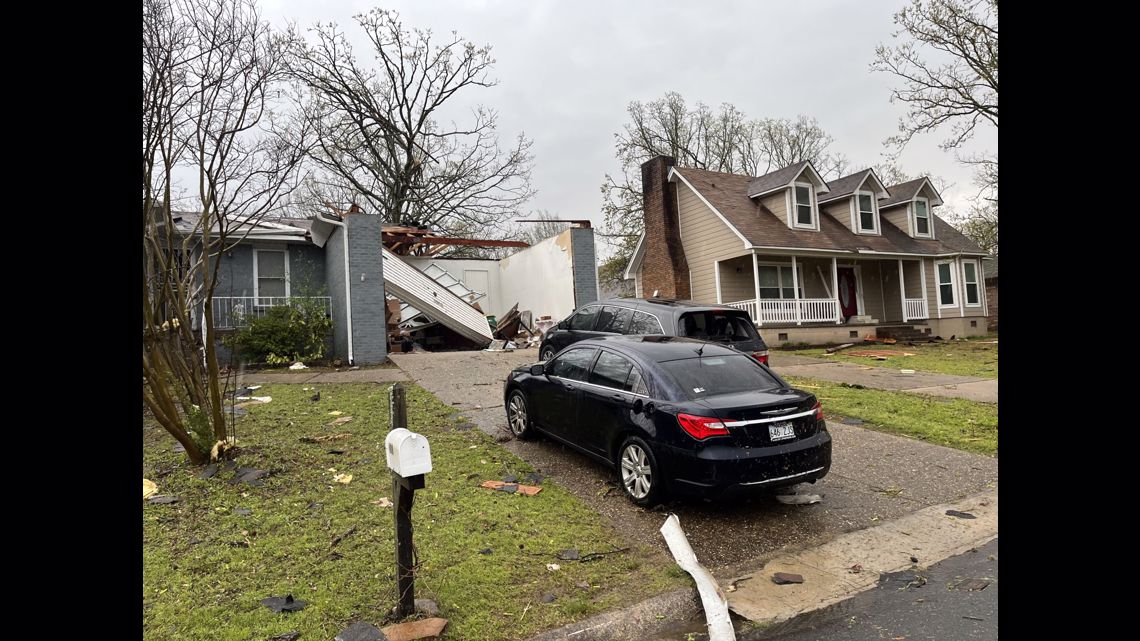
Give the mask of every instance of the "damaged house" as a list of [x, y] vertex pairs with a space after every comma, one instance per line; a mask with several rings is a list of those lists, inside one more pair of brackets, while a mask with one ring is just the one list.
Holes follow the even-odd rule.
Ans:
[[[382, 224], [379, 216], [365, 214], [355, 205], [344, 213], [319, 213], [307, 219], [264, 219], [245, 226], [232, 236], [243, 238], [223, 256], [212, 307], [215, 327], [221, 335], [235, 330], [247, 318], [263, 315], [266, 310], [304, 298], [319, 299], [334, 323], [330, 356], [355, 364], [383, 363], [389, 351], [389, 320], [412, 331], [436, 328], [434, 335], [449, 337], [436, 343], [438, 347], [480, 349], [492, 342], [493, 334], [487, 316], [504, 315], [513, 307], [531, 312], [533, 320], [547, 315], [556, 320], [568, 315], [576, 306], [598, 299], [593, 230], [587, 227], [570, 229], [532, 247], [520, 242], [446, 238], [416, 229], [416, 243], [434, 248], [428, 255], [407, 255], [408, 228]], [[519, 251], [501, 260], [449, 259], [432, 255], [452, 245], [516, 247]], [[191, 230], [195, 214], [176, 214], [176, 224]]]

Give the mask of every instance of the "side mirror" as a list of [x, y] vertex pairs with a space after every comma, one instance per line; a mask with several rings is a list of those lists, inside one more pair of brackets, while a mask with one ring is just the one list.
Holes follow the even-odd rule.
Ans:
[[647, 402], [644, 407], [644, 411], [646, 416], [652, 416], [655, 410], [655, 405], [651, 402]]
[[562, 321], [557, 324], [556, 329], [561, 330], [567, 330], [569, 326], [567, 319]]
[[633, 404], [632, 409], [633, 413], [639, 414], [643, 411], [644, 407], [644, 402], [640, 399], [636, 399]]
[[538, 363], [530, 366], [530, 374], [534, 376], [539, 376], [544, 374], [544, 363]]

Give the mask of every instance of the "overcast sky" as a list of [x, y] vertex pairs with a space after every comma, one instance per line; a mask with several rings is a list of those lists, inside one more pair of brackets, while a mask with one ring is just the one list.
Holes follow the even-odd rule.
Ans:
[[[877, 44], [892, 41], [893, 15], [906, 0], [776, 2], [772, 1], [588, 0], [390, 0], [384, 3], [336, 0], [260, 0], [267, 18], [277, 27], [293, 20], [303, 27], [319, 22], [337, 21], [351, 38], [359, 60], [367, 59], [367, 48], [351, 16], [378, 6], [397, 10], [407, 27], [429, 28], [442, 39], [453, 31], [478, 45], [489, 44], [496, 62], [491, 73], [501, 84], [491, 89], [474, 89], [467, 97], [499, 111], [500, 136], [506, 145], [520, 130], [534, 141], [535, 168], [532, 177], [537, 193], [529, 207], [567, 218], [590, 218], [600, 225], [603, 175], [621, 170], [614, 156], [614, 135], [626, 121], [629, 102], [657, 100], [670, 90], [679, 92], [689, 105], [732, 103], [751, 118], [813, 116], [835, 139], [831, 150], [845, 154], [855, 167], [881, 162], [882, 140], [894, 134], [904, 106], [888, 102], [893, 76], [868, 70]], [[964, 211], [975, 192], [970, 170], [937, 146], [949, 134], [915, 137], [899, 162], [908, 173], [927, 172], [953, 184], [941, 193], [947, 204]], [[979, 134], [970, 149], [997, 151], [996, 130]]]

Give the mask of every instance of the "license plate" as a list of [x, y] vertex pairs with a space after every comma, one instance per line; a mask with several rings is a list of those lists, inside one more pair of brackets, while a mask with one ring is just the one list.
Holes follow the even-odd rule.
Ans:
[[776, 423], [769, 426], [769, 436], [771, 441], [785, 440], [795, 437], [794, 427], [792, 422], [786, 422]]

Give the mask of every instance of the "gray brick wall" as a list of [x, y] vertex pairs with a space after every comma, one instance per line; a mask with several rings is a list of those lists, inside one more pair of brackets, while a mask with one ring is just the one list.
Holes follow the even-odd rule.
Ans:
[[386, 312], [381, 245], [381, 220], [379, 216], [364, 214], [351, 214], [344, 217], [349, 230], [349, 271], [352, 314], [352, 328], [354, 359], [356, 364], [372, 364], [384, 362], [387, 357]]
[[344, 230], [336, 227], [326, 243], [324, 249], [324, 255], [327, 292], [331, 299], [331, 307], [333, 322], [333, 356], [348, 361], [348, 342], [346, 308], [343, 239]]
[[575, 308], [599, 300], [597, 281], [597, 270], [594, 233], [593, 229], [585, 228], [571, 228], [571, 237], [572, 264], [574, 283]]
[[234, 248], [229, 252], [222, 256], [219, 267], [218, 283], [213, 295], [219, 297], [238, 297], [254, 295], [253, 282], [253, 251], [252, 246], [243, 244]]

